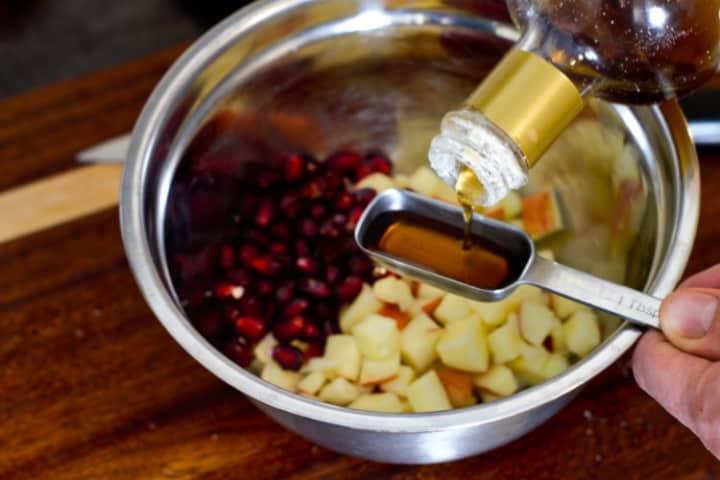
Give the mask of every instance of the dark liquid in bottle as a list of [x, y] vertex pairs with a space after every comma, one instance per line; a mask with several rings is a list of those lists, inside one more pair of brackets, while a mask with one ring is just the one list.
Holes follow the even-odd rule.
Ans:
[[464, 241], [457, 235], [433, 225], [426, 225], [407, 219], [400, 219], [391, 224], [384, 232], [377, 247], [383, 252], [429, 269], [441, 275], [485, 289], [497, 289], [507, 284], [511, 271], [511, 265], [507, 259], [474, 241], [469, 235]]
[[581, 82], [592, 86], [593, 95], [615, 102], [628, 103], [649, 103], [676, 96], [681, 96], [695, 89], [715, 74], [720, 38], [719, 0], [510, 0], [509, 4], [515, 11], [516, 19], [535, 33], [527, 36], [530, 48], [539, 49], [561, 69]]

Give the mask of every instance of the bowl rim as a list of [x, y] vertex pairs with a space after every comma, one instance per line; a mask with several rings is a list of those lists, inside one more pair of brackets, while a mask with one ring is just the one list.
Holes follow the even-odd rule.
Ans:
[[[179, 93], [186, 91], [199, 71], [213, 60], [218, 53], [253, 27], [261, 24], [277, 13], [300, 7], [316, 0], [269, 0], [246, 6], [209, 31], [192, 45], [173, 65], [158, 84], [143, 109], [134, 129], [122, 180], [120, 202], [120, 218], [122, 238], [129, 264], [141, 292], [157, 318], [182, 348], [213, 374], [253, 399], [276, 409], [313, 420], [354, 429], [382, 432], [409, 433], [452, 430], [493, 423], [543, 406], [578, 389], [614, 362], [632, 346], [643, 332], [625, 323], [602, 347], [558, 377], [498, 401], [467, 408], [430, 413], [392, 414], [369, 412], [340, 407], [307, 398], [272, 385], [233, 363], [206, 341], [192, 326], [165, 287], [163, 279], [154, 265], [151, 245], [146, 234], [144, 204], [148, 165], [168, 112], [177, 104]], [[686, 122], [677, 102], [671, 101], [659, 106], [648, 107], [671, 139], [679, 159], [680, 195], [676, 196], [675, 230], [668, 244], [668, 251], [672, 252], [658, 270], [648, 292], [655, 295], [664, 295], [671, 291], [684, 271], [695, 236], [699, 212], [699, 173], [698, 162]]]

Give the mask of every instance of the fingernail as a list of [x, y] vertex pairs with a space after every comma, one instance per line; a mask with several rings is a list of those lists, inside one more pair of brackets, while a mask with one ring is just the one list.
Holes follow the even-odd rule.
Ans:
[[706, 335], [712, 325], [718, 306], [718, 301], [716, 297], [698, 292], [690, 292], [686, 291], [673, 295], [670, 299], [669, 305], [665, 307], [665, 315], [674, 331], [686, 338], [693, 339], [697, 339]]

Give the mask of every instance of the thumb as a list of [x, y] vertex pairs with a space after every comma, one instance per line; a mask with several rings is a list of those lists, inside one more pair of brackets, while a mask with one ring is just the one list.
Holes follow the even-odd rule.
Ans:
[[683, 351], [714, 361], [720, 360], [720, 297], [720, 290], [701, 288], [681, 288], [667, 297], [660, 308], [660, 321], [663, 332], [670, 342]]

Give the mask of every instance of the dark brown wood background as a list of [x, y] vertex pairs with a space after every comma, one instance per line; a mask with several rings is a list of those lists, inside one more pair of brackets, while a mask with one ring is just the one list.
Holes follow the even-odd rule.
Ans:
[[[123, 254], [116, 211], [110, 210], [0, 246], [0, 479], [209, 478], [275, 479], [282, 478], [365, 478], [594, 479], [637, 478], [701, 480], [720, 477], [720, 465], [692, 435], [635, 386], [626, 361], [616, 365], [592, 382], [576, 401], [542, 427], [518, 441], [491, 453], [451, 464], [417, 467], [391, 466], [347, 458], [307, 442], [270, 421], [239, 394], [206, 371], [177, 346], [152, 315], [135, 286]], [[181, 49], [175, 48], [135, 62], [0, 102], [0, 190], [73, 167], [76, 151], [129, 130], [150, 90]], [[702, 156], [703, 202], [700, 230], [688, 271], [696, 271], [720, 261], [720, 201], [720, 157]]]

